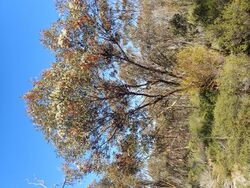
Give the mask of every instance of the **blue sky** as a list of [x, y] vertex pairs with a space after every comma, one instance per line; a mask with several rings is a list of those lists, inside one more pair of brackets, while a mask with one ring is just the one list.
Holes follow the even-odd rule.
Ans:
[[[54, 0], [2, 0], [0, 8], [0, 39], [1, 43], [0, 50], [1, 63], [0, 74], [0, 82], [1, 86], [0, 99], [1, 100], [0, 111], [2, 115], [1, 122], [0, 142], [1, 152], [0, 156], [1, 168], [1, 188], [31, 188], [35, 187], [27, 184], [26, 179], [31, 179], [36, 176], [45, 180], [50, 188], [53, 183], [61, 183], [63, 176], [60, 167], [60, 160], [56, 156], [53, 147], [44, 140], [40, 132], [36, 131], [25, 111], [25, 104], [21, 96], [32, 87], [31, 80], [39, 75], [43, 69], [47, 68], [53, 60], [53, 57], [48, 50], [44, 49], [39, 40], [40, 31], [45, 28], [49, 27], [51, 23], [57, 19], [57, 13], [54, 8]], [[75, 185], [74, 188], [85, 188], [87, 184]], [[88, 182], [90, 178], [84, 180]]]

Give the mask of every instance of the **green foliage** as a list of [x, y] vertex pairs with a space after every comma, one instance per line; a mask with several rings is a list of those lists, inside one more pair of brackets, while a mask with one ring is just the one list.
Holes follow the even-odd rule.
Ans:
[[193, 15], [196, 20], [202, 23], [206, 26], [213, 23], [216, 18], [220, 16], [221, 12], [223, 9], [226, 3], [227, 3], [231, 0], [195, 0], [195, 6], [193, 10]]
[[211, 148], [210, 156], [214, 164], [214, 176], [220, 176], [219, 183], [225, 182], [227, 178], [234, 179], [234, 173], [239, 173], [239, 176], [242, 176], [242, 182], [237, 182], [240, 184], [250, 183], [245, 182], [248, 178], [249, 171], [250, 149], [250, 131], [249, 124], [250, 126], [249, 117], [250, 98], [249, 91], [249, 77], [250, 69], [249, 65], [250, 61], [247, 56], [242, 55], [240, 56], [231, 56], [227, 58], [226, 64], [219, 80], [220, 86], [220, 94], [214, 111], [215, 117], [215, 122], [212, 134], [213, 136], [214, 142]]
[[189, 89], [193, 89], [208, 88], [213, 86], [213, 83], [215, 78], [218, 73], [218, 69], [223, 62], [224, 60], [222, 56], [218, 53], [210, 50], [205, 47], [196, 45], [196, 46], [187, 47], [180, 51], [177, 55], [178, 67], [177, 67], [179, 71], [180, 71], [184, 74], [184, 78], [182, 82], [183, 86]]
[[211, 141], [211, 133], [213, 128], [214, 116], [213, 112], [217, 96], [217, 92], [215, 91], [201, 91], [200, 96], [200, 101], [201, 99], [200, 105], [201, 115], [204, 119], [203, 120], [203, 125], [200, 130], [200, 136], [202, 139], [205, 147], [207, 147]]
[[220, 75], [218, 80], [219, 88], [219, 94], [217, 98], [217, 91], [207, 91], [201, 90], [199, 93], [193, 94], [192, 101], [197, 108], [192, 114], [190, 118], [190, 129], [192, 136], [190, 142], [190, 162], [189, 181], [194, 186], [198, 186], [206, 182], [213, 183], [215, 187], [226, 187], [231, 185], [235, 182], [236, 185], [245, 187], [245, 186], [249, 185], [249, 163], [250, 149], [249, 108], [250, 101], [249, 88], [250, 62], [248, 57], [244, 54], [239, 56], [231, 56], [226, 59], [226, 63], [223, 70]]
[[248, 0], [233, 0], [232, 2], [225, 6], [221, 16], [217, 18], [214, 25], [211, 25], [211, 29], [213, 34], [212, 37], [215, 37], [216, 40], [211, 40], [214, 42], [220, 45], [221, 48], [228, 52], [239, 53], [250, 53], [250, 4]]
[[201, 173], [206, 169], [207, 157], [207, 149], [212, 141], [211, 134], [213, 129], [214, 119], [214, 115], [213, 113], [216, 101], [217, 95], [217, 91], [202, 90], [193, 95], [192, 102], [196, 107], [197, 109], [192, 112], [189, 123], [191, 134], [192, 136], [189, 145], [190, 149], [189, 166], [190, 164], [189, 176], [189, 180], [190, 184], [194, 186], [199, 186]]
[[170, 24], [172, 28], [173, 32], [175, 35], [179, 35], [184, 36], [188, 31], [188, 27], [189, 25], [186, 18], [182, 15], [178, 14], [175, 14], [170, 21]]

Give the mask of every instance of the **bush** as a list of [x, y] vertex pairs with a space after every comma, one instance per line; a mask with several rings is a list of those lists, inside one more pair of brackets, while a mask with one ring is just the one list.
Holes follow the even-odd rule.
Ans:
[[[213, 163], [213, 174], [217, 179], [219, 183], [223, 184], [227, 181], [235, 181], [234, 178], [238, 178], [242, 176], [241, 180], [238, 185], [245, 184], [249, 174], [250, 149], [250, 120], [249, 122], [250, 113], [249, 109], [250, 105], [249, 84], [249, 76], [250, 68], [249, 64], [250, 62], [247, 56], [242, 55], [240, 56], [230, 56], [227, 60], [222, 73], [219, 79], [220, 89], [220, 93], [215, 107], [214, 114], [215, 119], [213, 131], [212, 132], [213, 142], [210, 146], [210, 157]], [[238, 173], [238, 177], [234, 177], [234, 173]]]

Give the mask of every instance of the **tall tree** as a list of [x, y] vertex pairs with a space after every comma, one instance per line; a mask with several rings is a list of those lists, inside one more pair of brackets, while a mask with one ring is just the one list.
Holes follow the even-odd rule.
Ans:
[[[210, 185], [227, 187], [247, 184], [249, 177], [244, 175], [248, 173], [249, 158], [248, 124], [247, 115], [249, 92], [248, 75], [249, 67], [249, 3], [244, 0], [223, 0], [219, 1], [209, 0], [204, 1], [176, 0], [58, 0], [56, 6], [60, 14], [59, 19], [48, 29], [42, 33], [42, 41], [45, 46], [55, 53], [56, 60], [50, 68], [44, 71], [39, 80], [35, 81], [33, 89], [26, 94], [27, 109], [38, 129], [44, 133], [46, 139], [54, 144], [58, 155], [64, 158], [65, 184], [70, 184], [90, 173], [95, 173], [101, 176], [101, 180], [93, 183], [90, 187], [209, 187]], [[241, 180], [241, 184], [237, 184], [236, 172]], [[237, 54], [236, 56], [225, 57], [232, 53]]]
[[[148, 108], [160, 103], [165, 103], [170, 96], [183, 90], [178, 83], [181, 78], [171, 67], [160, 65], [138, 53], [138, 49], [123, 42], [129, 38], [129, 32], [122, 31], [136, 24], [136, 3], [128, 1], [106, 1], [76, 0], [68, 1], [64, 0], [56, 3], [61, 15], [58, 21], [49, 29], [43, 32], [42, 38], [43, 44], [55, 53], [56, 61], [50, 69], [46, 70], [38, 81], [34, 82], [34, 88], [24, 96], [28, 103], [28, 110], [38, 128], [45, 134], [46, 139], [52, 142], [55, 146], [59, 155], [65, 159], [64, 169], [68, 183], [85, 175], [92, 172], [101, 174], [107, 172], [111, 164], [119, 165], [132, 175], [140, 171], [136, 166], [143, 162], [146, 155], [145, 151], [151, 146], [151, 139], [142, 132], [154, 124], [153, 119], [148, 112]], [[134, 74], [140, 74], [140, 79], [137, 75], [133, 83], [125, 79], [120, 79], [118, 72], [122, 73], [121, 67], [130, 67], [137, 70]], [[134, 137], [134, 147], [133, 155], [123, 150], [129, 143], [130, 136]], [[166, 88], [161, 90], [150, 90], [151, 86]]]

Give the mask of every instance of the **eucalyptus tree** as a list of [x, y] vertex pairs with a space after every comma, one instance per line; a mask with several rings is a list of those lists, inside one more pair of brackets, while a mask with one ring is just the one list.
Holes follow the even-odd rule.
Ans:
[[[146, 158], [149, 149], [152, 145], [151, 135], [144, 134], [145, 130], [153, 127], [154, 123], [148, 109], [160, 103], [166, 103], [171, 95], [185, 90], [179, 86], [179, 81], [182, 77], [170, 66], [162, 65], [151, 59], [145, 58], [138, 48], [130, 42], [126, 43], [130, 38], [129, 29], [136, 26], [139, 8], [139, 2], [125, 0], [119, 1], [97, 0], [63, 0], [56, 3], [60, 15], [59, 19], [48, 29], [42, 33], [42, 43], [55, 54], [56, 60], [51, 67], [43, 72], [40, 79], [34, 82], [33, 89], [25, 95], [28, 107], [28, 111], [37, 127], [44, 133], [46, 139], [54, 144], [58, 155], [65, 159], [64, 170], [66, 174], [67, 184], [89, 173], [105, 174], [112, 165], [116, 165], [123, 174], [134, 175], [138, 173]], [[135, 79], [127, 77], [123, 78], [122, 74], [128, 74], [127, 68], [131, 68]], [[163, 87], [164, 89], [151, 90], [151, 86], [158, 87]]]

